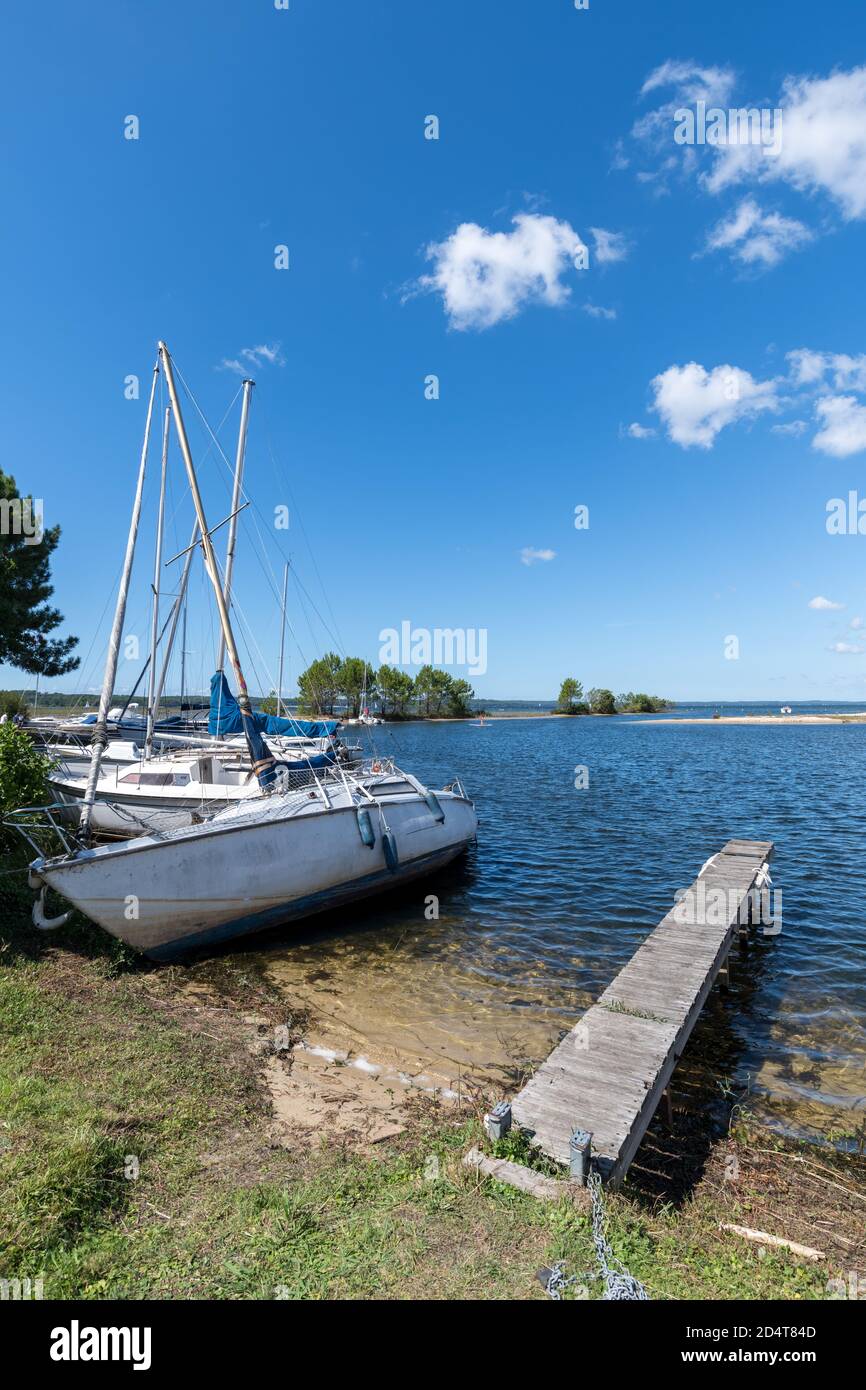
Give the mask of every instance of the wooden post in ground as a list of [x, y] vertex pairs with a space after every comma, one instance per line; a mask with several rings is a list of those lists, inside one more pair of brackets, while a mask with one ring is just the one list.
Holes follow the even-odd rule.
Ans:
[[669, 1084], [664, 1090], [662, 1094], [662, 1102], [664, 1122], [669, 1129], [673, 1129], [673, 1112], [671, 1088]]
[[731, 987], [731, 966], [730, 949], [725, 957], [724, 962], [719, 973], [719, 983], [721, 991], [727, 993]]

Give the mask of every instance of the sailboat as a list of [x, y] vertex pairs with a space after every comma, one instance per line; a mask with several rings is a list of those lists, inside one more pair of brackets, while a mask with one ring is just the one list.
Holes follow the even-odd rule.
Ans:
[[[164, 509], [171, 409], [165, 411], [154, 572], [150, 654], [126, 703], [108, 711], [108, 728], [113, 736], [101, 757], [100, 775], [94, 787], [90, 826], [99, 836], [128, 837], [157, 826], [161, 829], [185, 827], [259, 792], [247, 756], [240, 712], [224, 677], [225, 641], [221, 635], [217, 667], [212, 680], [206, 732], [174, 731], [171, 721], [158, 721], [157, 714], [176, 630], [176, 612], [185, 603], [189, 566], [186, 562], [174, 608], [160, 633], [159, 616]], [[337, 720], [308, 721], [254, 714], [255, 721], [270, 738], [268, 748], [275, 755], [283, 787], [305, 785], [314, 769], [327, 767], [338, 759], [349, 761], [352, 753], [336, 738]], [[47, 750], [58, 762], [47, 782], [56, 801], [69, 805], [74, 819], [87, 790], [90, 758], [76, 743], [58, 744], [49, 740]], [[226, 607], [230, 606], [233, 569], [253, 380], [243, 381], [243, 399], [236, 455], [223, 588]], [[149, 674], [146, 710], [143, 716], [132, 698], [145, 675]], [[157, 672], [158, 646], [168, 627], [172, 626], [159, 676]], [[181, 689], [183, 701], [185, 636], [181, 644]], [[197, 522], [191, 545], [179, 553], [191, 559], [198, 528]], [[285, 588], [284, 584], [283, 629], [285, 625]]]
[[[436, 792], [385, 760], [354, 770], [337, 765], [316, 773], [309, 787], [281, 790], [274, 758], [253, 715], [194, 468], [168, 350], [160, 342], [151, 391], [127, 548], [116, 606], [77, 837], [69, 834], [56, 820], [51, 809], [23, 808], [7, 818], [38, 851], [29, 869], [34, 892], [33, 924], [44, 930], [63, 925], [70, 913], [47, 917], [46, 894], [50, 888], [117, 938], [158, 961], [343, 904], [433, 872], [465, 852], [477, 833], [476, 809], [458, 779]], [[139, 521], [155, 388], [160, 369], [164, 374], [196, 514], [198, 540], [214, 594], [227, 656], [235, 676], [239, 715], [259, 793], [218, 812], [200, 825], [151, 832], [114, 844], [92, 847], [92, 821]], [[39, 835], [47, 822], [64, 844], [63, 854], [39, 854]]]
[[[147, 752], [147, 747], [113, 739], [108, 743], [100, 761], [100, 775], [93, 789], [94, 802], [90, 822], [93, 832], [116, 838], [140, 834], [155, 826], [162, 830], [196, 824], [231, 805], [261, 794], [252, 772], [245, 738], [235, 732], [242, 726], [239, 708], [221, 671], [212, 678], [209, 737], [179, 736], [176, 748], [163, 738], [159, 753]], [[337, 721], [283, 719], [253, 712], [252, 717], [266, 738], [266, 747], [273, 756], [282, 788], [308, 785], [317, 771], [328, 769], [338, 762], [351, 766], [355, 753], [336, 737]], [[81, 754], [67, 758], [49, 775], [48, 785], [56, 801], [80, 810], [88, 786], [88, 765], [82, 764]]]

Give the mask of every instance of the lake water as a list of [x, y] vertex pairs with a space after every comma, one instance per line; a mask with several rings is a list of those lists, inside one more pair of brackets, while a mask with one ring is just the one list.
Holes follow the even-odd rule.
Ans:
[[[376, 749], [437, 787], [459, 774], [478, 806], [479, 841], [463, 864], [399, 893], [260, 938], [255, 948], [289, 1000], [310, 1006], [318, 1034], [368, 1060], [456, 1089], [475, 1073], [509, 1087], [527, 1063], [538, 1062], [605, 987], [712, 854], [731, 838], [774, 839], [773, 881], [783, 892], [783, 931], [778, 937], [759, 937], [736, 967], [730, 996], [711, 995], [688, 1052], [681, 1084], [734, 1085], [750, 1093], [749, 1108], [788, 1131], [841, 1136], [862, 1125], [866, 1091], [866, 864], [866, 727], [672, 725], [620, 718], [505, 720], [480, 728], [461, 723], [387, 725], [368, 734]], [[439, 920], [425, 918], [425, 897], [439, 897]], [[574, 789], [576, 766], [588, 768], [589, 788]]]

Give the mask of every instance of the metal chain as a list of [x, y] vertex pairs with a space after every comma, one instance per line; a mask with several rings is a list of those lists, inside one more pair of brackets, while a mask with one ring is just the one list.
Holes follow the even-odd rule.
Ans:
[[565, 1276], [563, 1272], [564, 1261], [559, 1261], [548, 1269], [541, 1271], [539, 1277], [546, 1276], [541, 1281], [546, 1292], [550, 1298], [556, 1301], [562, 1301], [563, 1291], [578, 1281], [576, 1276]]
[[[587, 1184], [591, 1195], [593, 1244], [600, 1272], [588, 1272], [581, 1277], [583, 1281], [602, 1280], [604, 1285], [603, 1300], [632, 1300], [649, 1301], [649, 1296], [644, 1286], [626, 1270], [614, 1254], [605, 1235], [605, 1212], [603, 1200], [601, 1179], [597, 1171], [592, 1171]], [[577, 1276], [565, 1276], [564, 1271], [564, 1261], [559, 1261], [549, 1268], [539, 1271], [539, 1279], [549, 1297], [556, 1301], [562, 1301], [564, 1291], [579, 1281]]]
[[601, 1178], [596, 1170], [589, 1174], [588, 1185], [592, 1203], [593, 1242], [605, 1289], [603, 1296], [604, 1300], [635, 1300], [650, 1301], [644, 1285], [628, 1272], [614, 1254], [605, 1235], [605, 1211], [603, 1202]]

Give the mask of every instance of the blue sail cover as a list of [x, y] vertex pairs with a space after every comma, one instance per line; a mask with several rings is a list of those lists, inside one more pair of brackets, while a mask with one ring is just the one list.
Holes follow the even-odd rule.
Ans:
[[[217, 672], [212, 676], [208, 730], [211, 736], [224, 737], [245, 732], [241, 712], [222, 672]], [[338, 725], [336, 720], [307, 721], [285, 718], [254, 712], [252, 717], [258, 730], [266, 734], [293, 737], [321, 738], [333, 735]]]
[[238, 707], [238, 711], [243, 731], [245, 735], [252, 763], [252, 769], [256, 776], [259, 786], [264, 790], [272, 789], [277, 777], [276, 762], [255, 721], [255, 716], [251, 713], [246, 713]]

